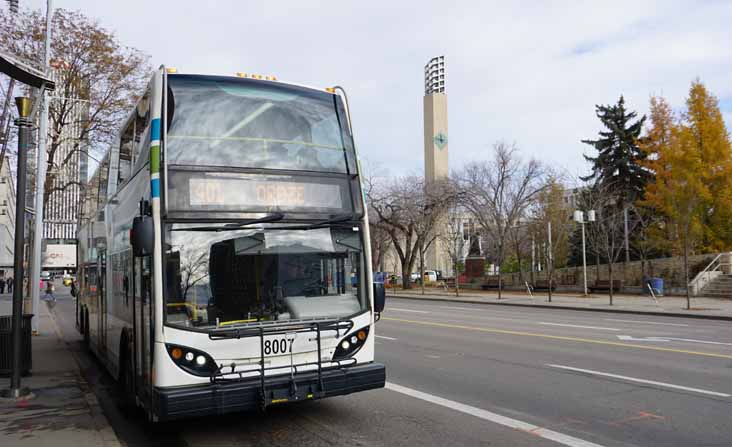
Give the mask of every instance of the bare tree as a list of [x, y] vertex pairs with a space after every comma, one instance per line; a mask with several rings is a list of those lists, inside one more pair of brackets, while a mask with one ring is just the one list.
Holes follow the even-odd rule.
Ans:
[[566, 265], [569, 249], [569, 235], [571, 231], [571, 221], [572, 211], [567, 208], [563, 202], [564, 190], [560, 180], [556, 177], [550, 176], [547, 180], [545, 189], [539, 193], [532, 209], [532, 233], [538, 236], [539, 240], [548, 241], [545, 245], [545, 253], [548, 282], [548, 300], [552, 300], [552, 288], [554, 284], [554, 275], [556, 268]]
[[511, 228], [507, 234], [510, 245], [516, 258], [517, 266], [517, 270], [519, 277], [519, 281], [523, 283], [524, 281], [523, 270], [524, 262], [524, 255], [530, 251], [531, 238], [526, 236], [529, 234], [525, 225], [518, 225]]
[[459, 200], [457, 199], [448, 205], [445, 222], [437, 238], [441, 241], [441, 246], [443, 247], [451, 262], [455, 278], [455, 295], [459, 296], [460, 261], [462, 261], [466, 245], [463, 217], [466, 211], [459, 204]]
[[[620, 256], [624, 251], [624, 209], [617, 206], [620, 202], [617, 192], [606, 186], [597, 184], [586, 189], [581, 197], [585, 209], [594, 209], [597, 215], [596, 222], [589, 224], [590, 237], [599, 261], [600, 257], [606, 258], [607, 263], [609, 286], [609, 304], [613, 306], [614, 288], [614, 275], [613, 264], [617, 262]], [[628, 228], [632, 232], [638, 220], [629, 218]]]
[[[61, 180], [61, 174], [68, 166], [78, 162], [79, 154], [92, 152], [99, 158], [113, 140], [120, 123], [127, 113], [135, 104], [151, 72], [147, 56], [135, 49], [122, 45], [113, 33], [79, 12], [56, 9], [52, 21], [53, 31], [52, 52], [51, 56], [56, 89], [49, 103], [49, 130], [47, 150], [47, 164], [44, 195], [44, 204], [53, 193], [80, 186], [84, 180]], [[0, 47], [22, 59], [41, 67], [45, 30], [45, 19], [40, 11], [24, 10], [14, 15], [0, 9]]]
[[369, 224], [372, 258], [372, 269], [375, 271], [383, 271], [387, 253], [391, 249], [392, 245], [391, 239], [388, 232], [383, 227], [378, 225], [374, 218], [376, 212], [372, 210], [369, 214], [370, 223]]
[[426, 185], [422, 177], [411, 176], [411, 177], [396, 178], [366, 188], [370, 207], [375, 213], [375, 225], [383, 229], [389, 236], [401, 263], [403, 288], [410, 288], [410, 275], [415, 263], [420, 255], [420, 251], [424, 252], [436, 238], [435, 228], [444, 214], [447, 203], [453, 193], [448, 182], [434, 182]]
[[[525, 162], [519, 157], [517, 146], [498, 141], [493, 147], [493, 159], [489, 162], [477, 162], [468, 165], [461, 176], [461, 189], [464, 195], [464, 205], [496, 245], [495, 259], [497, 264], [501, 265], [505, 259], [506, 243], [510, 229], [518, 224], [540, 192], [545, 188], [543, 167], [535, 158]], [[501, 298], [502, 288], [502, 275], [499, 267], [498, 297]]]

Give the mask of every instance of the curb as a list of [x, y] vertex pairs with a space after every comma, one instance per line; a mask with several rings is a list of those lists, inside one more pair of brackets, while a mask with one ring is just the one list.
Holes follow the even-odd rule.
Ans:
[[112, 427], [109, 421], [102, 411], [100, 403], [81, 373], [81, 363], [77, 355], [70, 347], [64, 338], [60, 329], [56, 321], [56, 318], [52, 310], [46, 305], [47, 311], [55, 332], [59, 339], [64, 345], [73, 358], [77, 366], [76, 376], [85, 400], [89, 407], [91, 416], [100, 441], [100, 446], [109, 447], [123, 447]]
[[422, 301], [435, 301], [453, 303], [491, 305], [522, 307], [549, 309], [563, 309], [577, 311], [600, 312], [622, 314], [661, 316], [680, 318], [698, 319], [722, 321], [732, 321], [732, 316], [714, 315], [686, 314], [680, 313], [647, 311], [620, 309], [613, 309], [591, 308], [575, 306], [563, 306], [544, 304], [526, 304], [506, 302], [488, 301], [473, 301], [459, 298], [455, 299], [446, 297], [428, 298], [424, 298], [419, 296], [389, 295], [388, 297], [403, 299]]

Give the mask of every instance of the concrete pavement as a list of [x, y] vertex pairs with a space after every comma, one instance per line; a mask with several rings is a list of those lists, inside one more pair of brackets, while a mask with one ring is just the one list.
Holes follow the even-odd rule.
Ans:
[[715, 319], [722, 320], [732, 320], [732, 300], [717, 298], [691, 298], [691, 310], [686, 310], [686, 297], [659, 297], [655, 300], [648, 296], [618, 294], [614, 296], [613, 305], [609, 306], [609, 294], [591, 294], [588, 298], [576, 294], [554, 293], [550, 303], [546, 292], [535, 292], [532, 297], [526, 293], [511, 291], [503, 291], [500, 301], [497, 296], [497, 291], [460, 290], [460, 296], [455, 296], [455, 293], [433, 288], [425, 289], [425, 294], [418, 288], [407, 290], [387, 290], [387, 300], [392, 297], [410, 299], [436, 300], [467, 303], [538, 307], [543, 308], [558, 308], [580, 310], [590, 310], [621, 313], [629, 313]]
[[726, 322], [663, 317], [615, 315], [596, 312], [567, 312], [560, 309], [523, 308], [391, 299], [377, 328], [378, 356], [388, 366], [388, 381], [520, 420], [600, 445], [682, 446], [697, 445], [732, 445], [732, 427], [729, 416], [732, 405], [732, 387], [729, 381], [729, 368], [732, 363], [732, 325]]
[[[32, 338], [33, 365], [31, 377], [22, 377], [21, 385], [30, 389], [35, 397], [22, 401], [0, 400], [0, 446], [29, 446], [79, 447], [94, 446], [113, 447], [121, 445], [101, 410], [99, 403], [80, 373], [79, 366], [74, 356], [63, 339], [56, 322], [45, 303], [41, 302], [39, 319], [39, 335]], [[9, 315], [12, 311], [12, 297], [7, 293], [0, 296], [0, 315]], [[0, 380], [0, 387], [5, 388], [9, 387], [9, 379], [3, 376]], [[72, 301], [62, 289], [58, 295], [60, 300]]]
[[[123, 445], [136, 446], [333, 446], [346, 445], [369, 446], [560, 446], [732, 445], [732, 388], [729, 384], [729, 367], [732, 363], [732, 324], [728, 322], [646, 315], [625, 315], [596, 312], [399, 299], [390, 297], [375, 332], [377, 359], [387, 365], [388, 388], [307, 403], [272, 407], [265, 413], [244, 413], [189, 420], [182, 423], [149, 425], [138, 415], [121, 414], [117, 407], [113, 381], [83, 346], [74, 328], [73, 300], [61, 298], [52, 311], [69, 350], [80, 359], [82, 373]], [[53, 431], [38, 432], [56, 445]]]

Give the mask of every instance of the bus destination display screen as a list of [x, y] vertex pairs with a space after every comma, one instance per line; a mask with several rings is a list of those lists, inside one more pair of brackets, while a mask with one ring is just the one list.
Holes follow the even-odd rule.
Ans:
[[176, 211], [268, 212], [273, 211], [312, 212], [349, 212], [353, 210], [350, 187], [347, 179], [339, 178], [284, 175], [242, 174], [180, 171], [172, 171], [169, 177], [167, 201], [169, 210]]
[[334, 208], [342, 208], [340, 193], [337, 185], [292, 182], [271, 180], [211, 179], [191, 178], [189, 182], [189, 202], [191, 206], [217, 206], [234, 205], [244, 207], [267, 207], [288, 208], [297, 207]]

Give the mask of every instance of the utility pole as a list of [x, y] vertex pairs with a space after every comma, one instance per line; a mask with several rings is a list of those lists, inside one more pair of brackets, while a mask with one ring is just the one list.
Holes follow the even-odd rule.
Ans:
[[23, 303], [24, 251], [25, 207], [27, 163], [27, 154], [30, 138], [32, 103], [31, 99], [26, 97], [16, 97], [16, 103], [19, 117], [15, 122], [19, 129], [18, 140], [16, 202], [16, 210], [14, 239], [14, 274], [16, 285], [13, 290], [12, 339], [12, 370], [9, 390], [6, 390], [7, 397], [16, 399], [30, 393], [27, 389], [22, 389], [20, 385], [20, 379], [22, 367], [21, 363], [23, 355], [22, 330]]
[[581, 223], [582, 245], [582, 250], [583, 272], [583, 283], [584, 297], [588, 297], [587, 280], [587, 274], [586, 251], [585, 227], [584, 219]]
[[587, 211], [587, 219], [585, 219], [585, 212], [578, 210], [576, 210], [573, 217], [575, 222], [579, 223], [581, 225], [582, 243], [583, 276], [584, 296], [588, 297], [587, 278], [586, 247], [585, 230], [585, 224], [589, 222], [596, 222], [596, 210], [591, 210]]
[[[33, 285], [39, 284], [42, 259], [42, 248], [44, 209], [43, 199], [45, 186], [47, 145], [48, 125], [48, 99], [45, 94], [45, 89], [41, 88], [38, 93], [41, 109], [39, 124], [39, 133], [37, 155], [36, 195], [35, 200], [35, 225], [32, 249], [32, 261], [30, 275], [32, 311], [34, 315], [31, 326], [34, 334], [38, 333], [38, 329], [39, 287]], [[46, 73], [50, 73], [50, 64], [52, 17], [53, 11], [52, 0], [47, 0], [46, 28], [44, 54], [44, 69]]]
[[552, 288], [554, 268], [553, 260], [552, 235], [552, 229], [551, 220], [547, 221], [548, 243], [548, 271], [549, 280], [548, 301], [551, 302], [552, 298]]
[[531, 233], [531, 269], [530, 271], [532, 288], [533, 287], [535, 286], [535, 280], [534, 275], [536, 266], [535, 253], [535, 236], [533, 230]]

